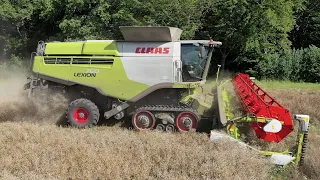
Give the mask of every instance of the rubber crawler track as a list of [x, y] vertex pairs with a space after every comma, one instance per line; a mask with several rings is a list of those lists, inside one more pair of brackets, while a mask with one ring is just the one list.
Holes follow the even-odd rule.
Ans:
[[178, 106], [160, 105], [145, 105], [147, 106], [143, 106], [135, 110], [134, 112], [130, 113], [131, 115], [141, 110], [146, 110], [152, 112], [150, 113], [159, 112], [172, 112], [177, 113], [186, 112], [190, 112], [195, 114], [198, 120], [202, 119], [201, 118], [201, 115], [195, 110], [189, 107], [185, 106]]
[[159, 105], [145, 105], [147, 106], [143, 106], [137, 109], [133, 112], [130, 114], [133, 114], [141, 110], [147, 110], [153, 112], [178, 112], [176, 113], [185, 112], [191, 112], [193, 113], [198, 117], [196, 118], [201, 119], [201, 115], [195, 110], [186, 106], [177, 106]]

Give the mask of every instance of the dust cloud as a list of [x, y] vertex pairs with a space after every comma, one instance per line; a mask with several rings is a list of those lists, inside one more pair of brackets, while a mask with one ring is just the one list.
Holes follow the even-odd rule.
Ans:
[[65, 111], [67, 106], [67, 101], [64, 97], [60, 96], [53, 97], [53, 101], [45, 103], [37, 100], [28, 98], [28, 90], [24, 90], [23, 87], [28, 82], [27, 77], [25, 74], [14, 71], [6, 71], [4, 76], [4, 71], [0, 79], [0, 122], [4, 122], [8, 121], [15, 122], [26, 122], [47, 123], [51, 123], [55, 124], [62, 120]]

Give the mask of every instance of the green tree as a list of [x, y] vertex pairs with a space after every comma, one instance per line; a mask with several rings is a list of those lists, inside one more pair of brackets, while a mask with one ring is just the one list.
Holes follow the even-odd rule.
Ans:
[[236, 66], [243, 65], [245, 69], [252, 67], [258, 62], [265, 58], [267, 54], [278, 52], [279, 53], [286, 53], [290, 52], [290, 47], [291, 43], [288, 38], [288, 32], [290, 32], [294, 25], [293, 12], [294, 3], [292, 1], [282, 0], [226, 0], [224, 1], [215, 0], [203, 1], [203, 6], [205, 6], [203, 21], [203, 27], [201, 31], [207, 33], [201, 35], [204, 36], [206, 35], [212, 38], [223, 42], [220, 51], [222, 68], [226, 64], [237, 63]]
[[260, 78], [264, 78], [281, 80], [300, 81], [308, 82], [319, 83], [320, 77], [320, 48], [313, 45], [308, 46], [310, 47], [298, 49], [294, 49], [288, 54], [283, 55], [277, 54], [269, 54], [265, 60], [259, 62], [258, 66], [260, 74], [259, 73]]
[[193, 0], [155, 0], [151, 1], [147, 0], [114, 0], [111, 4], [109, 11], [112, 15], [111, 16], [111, 22], [108, 23], [111, 25], [112, 30], [116, 35], [115, 37], [121, 38], [120, 33], [118, 27], [123, 25], [136, 26], [134, 25], [143, 26], [172, 26], [181, 28], [183, 30], [182, 37], [184, 39], [190, 39], [194, 38], [195, 32], [198, 28], [200, 24], [200, 18], [202, 13], [199, 9], [197, 1]]
[[173, 26], [178, 27], [184, 30], [181, 38], [190, 39], [194, 38], [194, 34], [200, 24], [201, 13], [197, 1], [193, 0], [157, 0], [152, 1], [142, 0], [116, 0], [112, 1], [104, 0], [76, 0], [72, 1], [66, 0], [48, 0], [44, 1], [40, 0], [24, 0], [18, 1], [2, 0], [0, 4], [0, 29], [1, 27], [0, 38], [4, 41], [5, 52], [8, 56], [14, 54], [25, 57], [29, 56], [30, 52], [34, 51], [39, 40], [50, 41], [64, 41], [75, 40], [98, 39], [121, 39], [122, 37], [119, 30], [119, 26], [129, 26], [133, 25], [146, 26], [150, 25], [159, 26]]
[[301, 48], [301, 47], [305, 48], [309, 46], [310, 45], [315, 45], [319, 47], [320, 47], [320, 30], [319, 32], [320, 26], [320, 4], [319, 0], [306, 0], [301, 3], [299, 11], [297, 11], [295, 15], [296, 17], [296, 24], [294, 28], [290, 34], [290, 38], [295, 48]]
[[27, 38], [28, 35], [25, 30], [27, 29], [26, 24], [31, 18], [33, 10], [34, 10], [31, 2], [24, 0], [18, 1], [14, 3], [8, 0], [2, 0], [0, 4], [0, 27], [1, 31], [0, 33], [0, 37], [3, 41], [5, 45], [5, 52], [9, 51], [9, 53], [15, 50], [19, 50], [22, 46], [26, 44], [28, 37]]

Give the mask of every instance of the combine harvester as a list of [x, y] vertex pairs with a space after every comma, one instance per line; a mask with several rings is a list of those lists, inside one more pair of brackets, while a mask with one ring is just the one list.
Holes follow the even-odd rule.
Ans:
[[[211, 141], [222, 136], [212, 130], [224, 128], [231, 138], [240, 143], [240, 130], [237, 126], [242, 123], [250, 123], [255, 132], [257, 137], [270, 142], [280, 142], [292, 132], [294, 127], [289, 111], [285, 108], [253, 82], [247, 74], [239, 73], [231, 80], [234, 87], [234, 91], [243, 106], [246, 116], [236, 117], [233, 112], [230, 102], [230, 95], [223, 83], [218, 84], [219, 67], [217, 73], [217, 84], [212, 88], [213, 92], [203, 90], [204, 85], [208, 85], [207, 76], [214, 49], [223, 43], [210, 40], [180, 40], [182, 29], [170, 27], [119, 27], [125, 40], [93, 40], [70, 42], [39, 42], [37, 49], [31, 56], [32, 63], [30, 80], [23, 89], [29, 89], [29, 98], [37, 98], [42, 92], [57, 93], [65, 94], [70, 100], [70, 104], [66, 110], [66, 119], [70, 125], [81, 128], [92, 127], [102, 118], [108, 119], [113, 118], [119, 120], [129, 116], [133, 126], [137, 131], [155, 129], [162, 131], [171, 132], [175, 131], [186, 132], [206, 127], [211, 131]], [[309, 115], [295, 115], [294, 118], [300, 122], [297, 144], [292, 150], [283, 153], [260, 151], [262, 154], [269, 155], [275, 164], [286, 165], [290, 163], [303, 164], [308, 131]]]

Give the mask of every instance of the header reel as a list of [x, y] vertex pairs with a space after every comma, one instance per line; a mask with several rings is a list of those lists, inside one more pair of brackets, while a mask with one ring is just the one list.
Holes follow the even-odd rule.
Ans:
[[[219, 103], [219, 115], [225, 117], [219, 117], [221, 122], [221, 120], [225, 119], [227, 123], [222, 123], [226, 127], [229, 137], [246, 146], [265, 155], [271, 156], [272, 163], [279, 165], [287, 165], [291, 163], [303, 165], [307, 141], [309, 122], [310, 117], [307, 115], [298, 114], [294, 115], [294, 119], [299, 121], [299, 128], [297, 138], [297, 144], [290, 150], [283, 152], [260, 151], [240, 141], [240, 137], [241, 133], [238, 125], [242, 123], [250, 123], [257, 137], [266, 141], [278, 143], [288, 136], [294, 129], [294, 125], [289, 111], [251, 80], [248, 74], [238, 73], [232, 80], [236, 97], [238, 98], [241, 104], [242, 108], [246, 115], [240, 117], [236, 117], [230, 103], [230, 95], [225, 88], [221, 87], [224, 85], [217, 86], [217, 95], [221, 102]], [[220, 135], [212, 131], [210, 139], [214, 141], [224, 136]], [[222, 109], [222, 114], [220, 109]]]

